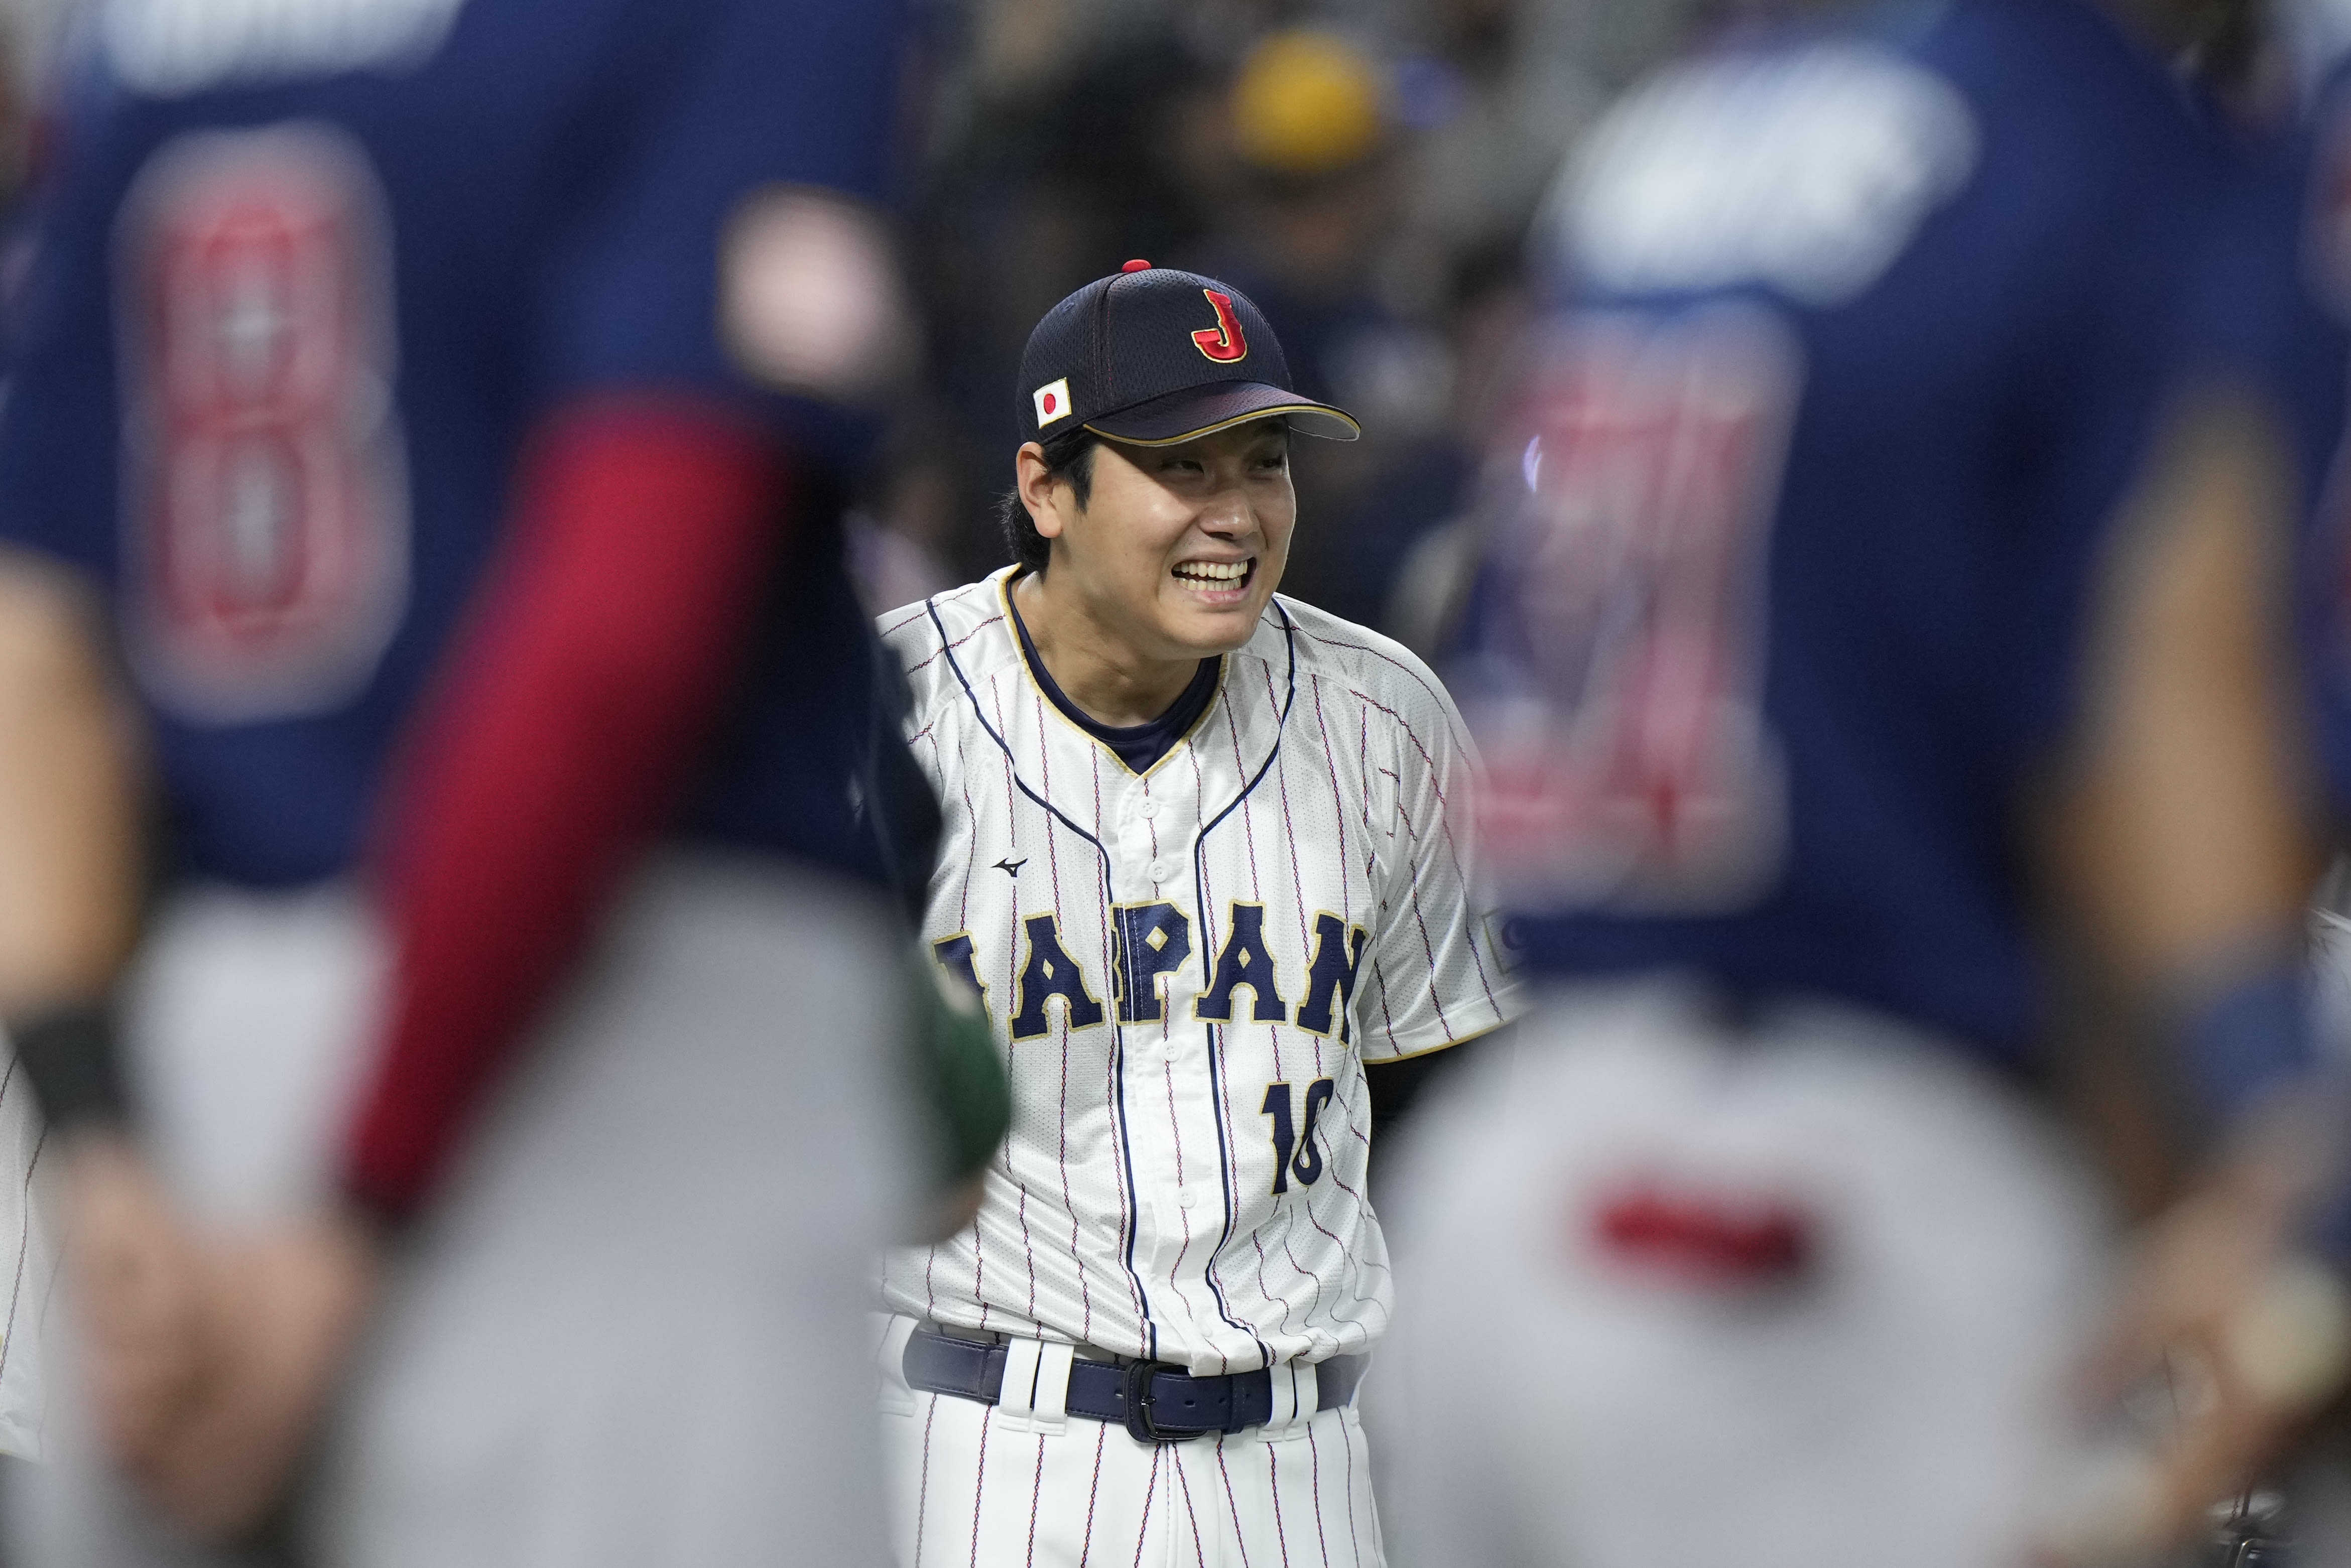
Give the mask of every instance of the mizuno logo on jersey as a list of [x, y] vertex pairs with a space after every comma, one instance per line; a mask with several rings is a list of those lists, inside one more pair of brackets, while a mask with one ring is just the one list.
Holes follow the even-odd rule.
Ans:
[[[1266, 939], [1264, 905], [1236, 901], [1228, 904], [1224, 940], [1211, 966], [1196, 964], [1192, 918], [1175, 904], [1157, 902], [1121, 906], [1113, 911], [1112, 949], [1104, 964], [1117, 1023], [1164, 1021], [1174, 992], [1191, 975], [1207, 982], [1192, 996], [1189, 1016], [1201, 1021], [1283, 1023], [1345, 1042], [1352, 1039], [1348, 1015], [1367, 941], [1368, 930], [1325, 911], [1314, 918], [1312, 953], [1295, 955], [1286, 973]], [[1095, 979], [1064, 945], [1058, 914], [1045, 913], [1023, 917], [1016, 942], [1020, 965], [1008, 1031], [1013, 1040], [1040, 1037], [1051, 1029], [1055, 1001], [1067, 1028], [1074, 1031], [1107, 1024], [1113, 1014]], [[980, 980], [974, 938], [959, 932], [933, 943], [936, 961], [988, 1005], [987, 988]], [[1294, 1007], [1287, 985], [1298, 987]]]

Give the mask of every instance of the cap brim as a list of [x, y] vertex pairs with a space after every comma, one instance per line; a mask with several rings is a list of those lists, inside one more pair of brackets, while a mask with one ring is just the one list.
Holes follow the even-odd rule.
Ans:
[[1179, 444], [1258, 419], [1280, 416], [1297, 433], [1332, 440], [1353, 441], [1361, 435], [1361, 427], [1353, 417], [1343, 411], [1263, 382], [1222, 382], [1180, 390], [1089, 421], [1086, 427], [1098, 434], [1129, 444], [1150, 446]]

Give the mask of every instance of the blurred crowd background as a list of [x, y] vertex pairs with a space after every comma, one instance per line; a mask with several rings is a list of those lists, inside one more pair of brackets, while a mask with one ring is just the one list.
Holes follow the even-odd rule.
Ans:
[[[1284, 591], [1426, 650], [1449, 580], [1447, 523], [1464, 502], [1477, 431], [1487, 427], [1524, 319], [1543, 203], [1584, 131], [1615, 94], [1656, 65], [1742, 28], [1837, 8], [1840, 0], [908, 0], [916, 24], [903, 123], [904, 257], [921, 353], [889, 407], [853, 524], [861, 578], [883, 609], [977, 577], [1007, 560], [993, 507], [1010, 478], [1018, 351], [1038, 318], [1066, 293], [1137, 256], [1238, 283], [1275, 325], [1305, 394], [1342, 404], [1364, 423], [1360, 444], [1303, 444], [1295, 460], [1302, 517]], [[41, 90], [76, 16], [95, 0], [0, 0], [0, 204], [14, 206], [38, 156]]]
[[1419, 644], [1446, 581], [1445, 525], [1463, 497], [1479, 429], [1526, 308], [1528, 235], [1557, 169], [1603, 104], [1654, 62], [1755, 16], [1755, 0], [934, 0], [922, 13], [921, 64], [911, 98], [910, 263], [928, 357], [921, 392], [896, 413], [878, 455], [859, 527], [865, 577], [876, 602], [897, 604], [988, 571], [1007, 559], [989, 502], [1008, 485], [1016, 434], [1013, 372], [1029, 329], [1061, 297], [1133, 257], [1207, 273], [1240, 286], [1277, 329], [1302, 392], [1354, 411], [1366, 429], [1361, 444], [1302, 443], [1294, 458], [1301, 516], [1284, 591]]
[[[862, 574], [876, 604], [894, 605], [982, 574], [1007, 559], [991, 505], [1010, 477], [1016, 360], [1028, 330], [1053, 301], [1133, 257], [1207, 272], [1241, 286], [1277, 328], [1303, 392], [1356, 412], [1367, 434], [1358, 445], [1305, 443], [1296, 460], [1302, 520], [1284, 590], [1420, 645], [1446, 580], [1445, 523], [1461, 503], [1475, 442], [1526, 308], [1528, 238], [1558, 168], [1608, 99], [1660, 59], [1787, 7], [1783, 0], [915, 0], [917, 40], [904, 110], [906, 264], [924, 351], [913, 383], [893, 398], [864, 484], [855, 530]], [[19, 191], [37, 151], [40, 85], [81, 0], [0, 0], [9, 69], [0, 75], [0, 189]]]

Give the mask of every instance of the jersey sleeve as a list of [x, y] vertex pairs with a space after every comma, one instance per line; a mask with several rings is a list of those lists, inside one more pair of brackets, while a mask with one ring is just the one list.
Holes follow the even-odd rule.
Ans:
[[766, 444], [705, 408], [614, 402], [569, 409], [541, 436], [522, 480], [515, 529], [455, 662], [466, 677], [446, 682], [428, 705], [387, 789], [388, 817], [376, 853], [394, 961], [384, 1035], [346, 1146], [345, 1190], [374, 1214], [403, 1219], [424, 1203], [486, 1093], [577, 954], [603, 903], [668, 813], [708, 737], [750, 637], [759, 585], [785, 545], [788, 476]]
[[116, 545], [119, 478], [114, 437], [120, 404], [119, 357], [112, 329], [110, 253], [114, 233], [113, 191], [94, 173], [115, 152], [116, 121], [104, 99], [77, 80], [61, 99], [53, 152], [16, 230], [26, 272], [5, 292], [5, 384], [0, 392], [0, 541], [55, 557], [103, 576], [111, 570]]
[[1414, 668], [1410, 692], [1399, 695], [1392, 712], [1390, 773], [1395, 792], [1389, 853], [1384, 859], [1378, 923], [1367, 945], [1359, 1009], [1361, 1057], [1374, 1064], [1440, 1050], [1491, 1030], [1519, 1011], [1497, 943], [1497, 923], [1480, 898], [1473, 817], [1479, 765], [1465, 726], [1448, 695], [1425, 668]]
[[2053, 744], [2079, 718], [2087, 633], [2101, 570], [2121, 533], [2126, 500], [2157, 450], [2164, 416], [2186, 394], [2212, 382], [2262, 330], [2258, 311], [2230, 316], [2198, 308], [2199, 275], [2213, 255], [2210, 240], [2226, 191], [2218, 170], [2200, 166], [2175, 178], [2134, 165], [2078, 255], [2063, 258], [2059, 280], [2043, 298], [2031, 356], [2013, 368], [2015, 446], [2034, 455], [2021, 464], [2020, 528], [2000, 542], [2002, 580], [2022, 585], [2004, 612], [2013, 618], [2012, 666], [2020, 740], [2030, 752]]
[[2308, 131], [2261, 171], [2206, 261], [2198, 319], [2236, 328], [2220, 340], [2254, 390], [2274, 410], [2286, 434], [2294, 465], [2295, 632], [2298, 667], [2311, 718], [2313, 745], [2336, 815], [2351, 817], [2351, 484], [2350, 397], [2346, 396], [2346, 367], [2351, 367], [2351, 229], [2336, 218], [2351, 194], [2351, 80], [2339, 82]]
[[2179, 319], [2179, 354], [2184, 373], [2267, 384], [2294, 361], [2306, 324], [2301, 318], [2305, 300], [2305, 270], [2299, 243], [2303, 169], [2282, 155], [2263, 158], [2232, 180], [2217, 203], [2195, 256]]
[[709, 20], [662, 78], [661, 89], [640, 107], [641, 132], [589, 202], [541, 298], [546, 371], [555, 392], [648, 383], [732, 388], [737, 377], [717, 331], [720, 276], [728, 222], [747, 195], [771, 185], [806, 186], [874, 203], [888, 194], [904, 16], [895, 0], [706, 0]]
[[933, 681], [925, 678], [938, 645], [924, 606], [917, 605], [876, 618], [875, 625], [887, 658], [896, 661], [908, 685], [909, 701], [904, 728], [910, 753], [934, 794], [944, 800], [950, 788], [945, 765], [946, 722]]

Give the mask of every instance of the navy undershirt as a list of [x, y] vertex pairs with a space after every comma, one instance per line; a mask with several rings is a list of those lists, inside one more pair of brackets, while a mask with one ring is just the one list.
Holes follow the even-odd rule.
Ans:
[[1221, 657], [1202, 658], [1195, 677], [1172, 706], [1155, 719], [1132, 727], [1108, 727], [1086, 714], [1060, 689], [1039, 653], [1012, 598], [1011, 584], [1007, 584], [1006, 600], [1027, 665], [1048, 699], [1070, 720], [1106, 746], [1135, 774], [1145, 772], [1176, 746], [1210, 706], [1220, 681]]

